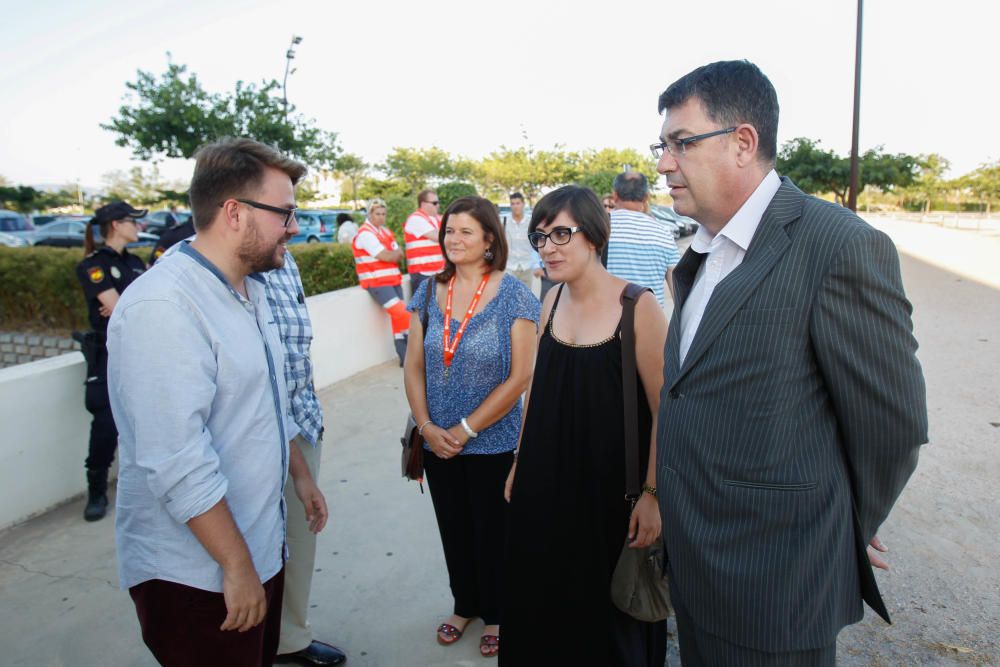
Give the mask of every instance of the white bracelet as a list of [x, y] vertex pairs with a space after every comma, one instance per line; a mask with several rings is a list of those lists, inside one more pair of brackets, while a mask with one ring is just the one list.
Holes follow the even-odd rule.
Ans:
[[478, 433], [472, 430], [467, 421], [466, 418], [463, 417], [460, 422], [462, 427], [468, 436], [468, 437], [473, 439], [478, 437]]

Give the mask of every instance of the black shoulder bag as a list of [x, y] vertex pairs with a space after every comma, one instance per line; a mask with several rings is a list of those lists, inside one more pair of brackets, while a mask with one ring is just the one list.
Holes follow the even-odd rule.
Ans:
[[[659, 539], [646, 548], [632, 548], [626, 543], [623, 548], [611, 580], [611, 598], [616, 607], [639, 621], [656, 622], [665, 620], [671, 612], [668, 585], [663, 572], [663, 541]], [[622, 294], [622, 377], [624, 412], [624, 446], [626, 458], [626, 489], [625, 500], [632, 511], [641, 494], [640, 468], [638, 434], [637, 378], [634, 324], [634, 311], [637, 300], [647, 289], [629, 282]]]

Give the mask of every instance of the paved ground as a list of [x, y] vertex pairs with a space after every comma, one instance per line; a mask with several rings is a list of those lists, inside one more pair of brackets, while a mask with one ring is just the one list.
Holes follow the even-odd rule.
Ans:
[[[995, 486], [1000, 474], [1000, 279], [1000, 236], [935, 228], [930, 242], [923, 226], [887, 221], [877, 223], [894, 236], [901, 250], [934, 257], [939, 266], [904, 255], [903, 268], [929, 388], [932, 444], [925, 448], [916, 474], [881, 533], [891, 550], [892, 571], [878, 577], [896, 625], [887, 626], [872, 615], [840, 636], [840, 663], [849, 665], [1000, 664], [1000, 580], [995, 562], [1000, 551], [1000, 497]], [[333, 641], [350, 652], [350, 665], [380, 667], [431, 667], [482, 664], [474, 640], [482, 626], [470, 626], [471, 635], [448, 649], [435, 645], [432, 630], [448, 613], [450, 604], [442, 556], [429, 496], [398, 477], [398, 433], [406, 411], [399, 368], [388, 365], [370, 370], [321, 392], [328, 419], [328, 442], [320, 478], [332, 507], [332, 523], [319, 538], [312, 615], [317, 637]], [[129, 597], [117, 589], [112, 520], [87, 525], [80, 518], [83, 503], [78, 501], [0, 534], [0, 664], [32, 666], [90, 665], [155, 666], [142, 644]]]

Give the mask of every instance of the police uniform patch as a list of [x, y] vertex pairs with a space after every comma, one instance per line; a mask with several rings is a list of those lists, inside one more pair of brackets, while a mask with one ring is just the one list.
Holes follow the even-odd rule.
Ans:
[[121, 273], [119, 269], [115, 266], [112, 266], [110, 269], [111, 276], [116, 279], [120, 279], [121, 277]]
[[104, 279], [104, 270], [100, 267], [96, 266], [89, 269], [88, 274], [89, 278], [91, 282], [96, 284], [102, 282]]

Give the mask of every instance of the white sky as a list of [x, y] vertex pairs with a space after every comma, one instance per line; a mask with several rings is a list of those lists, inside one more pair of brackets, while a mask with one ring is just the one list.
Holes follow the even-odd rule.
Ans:
[[[113, 145], [113, 135], [98, 126], [114, 116], [138, 68], [159, 74], [166, 69], [166, 52], [193, 71], [210, 91], [231, 91], [236, 80], [281, 79], [290, 36], [301, 35], [288, 95], [300, 112], [339, 134], [342, 147], [377, 163], [395, 146], [438, 147], [478, 159], [501, 145], [522, 146], [522, 129], [538, 149], [562, 143], [568, 149], [611, 147], [645, 149], [659, 134], [656, 98], [669, 83], [702, 63], [744, 57], [758, 64], [776, 86], [781, 107], [778, 143], [799, 136], [822, 140], [822, 145], [845, 155], [850, 149], [856, 1], [847, 0], [670, 1], [510, 0], [506, 2], [337, 0], [325, 2], [98, 0], [92, 2], [0, 0], [0, 174], [16, 183], [101, 183], [101, 174], [130, 167], [130, 151]], [[1000, 3], [977, 0], [869, 0], [865, 7], [861, 150], [880, 144], [892, 152], [941, 153], [952, 162], [952, 176], [1000, 158], [1000, 135], [994, 127], [1000, 92], [993, 75]], [[161, 166], [166, 177], [189, 178], [190, 163], [174, 161]]]

